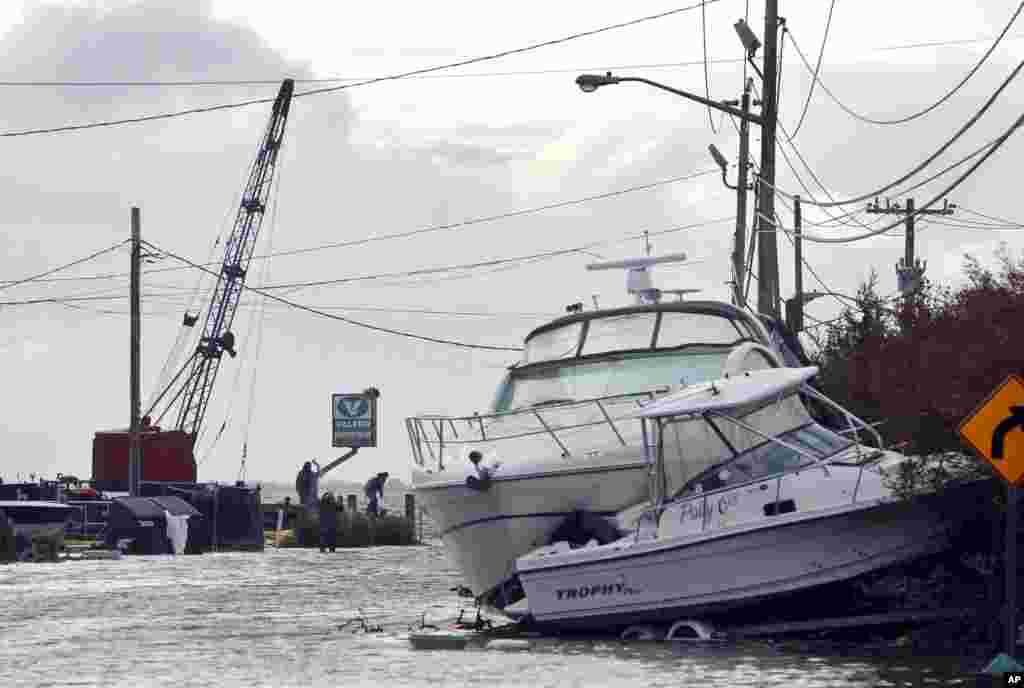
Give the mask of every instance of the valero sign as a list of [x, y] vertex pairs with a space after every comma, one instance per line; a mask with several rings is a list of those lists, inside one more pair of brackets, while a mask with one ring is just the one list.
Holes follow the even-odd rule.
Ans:
[[377, 395], [371, 392], [353, 394], [332, 394], [332, 403], [333, 447], [376, 447], [377, 433]]
[[1024, 381], [1018, 375], [1011, 375], [961, 423], [958, 429], [961, 438], [994, 467], [1008, 483], [1018, 487], [1024, 485]]

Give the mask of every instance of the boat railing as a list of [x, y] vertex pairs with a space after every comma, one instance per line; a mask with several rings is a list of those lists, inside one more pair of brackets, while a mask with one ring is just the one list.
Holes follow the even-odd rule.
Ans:
[[[880, 423], [870, 424], [851, 413], [838, 404], [805, 385], [802, 390], [828, 404], [842, 413], [849, 426], [846, 430], [838, 433], [844, 436], [853, 435], [853, 442], [851, 446], [829, 455], [817, 455], [793, 443], [782, 440], [726, 413], [711, 411], [706, 412], [708, 416], [731, 423], [770, 442], [780, 445], [810, 461], [799, 468], [741, 483], [702, 492], [698, 495], [693, 495], [684, 501], [700, 499], [701, 531], [706, 530], [710, 526], [710, 514], [708, 500], [736, 490], [742, 489], [751, 482], [774, 482], [776, 486], [774, 507], [777, 514], [782, 496], [782, 482], [787, 476], [797, 472], [820, 468], [828, 477], [830, 464], [851, 465], [846, 462], [838, 462], [837, 457], [845, 455], [852, 449], [856, 458], [852, 464], [859, 468], [850, 503], [856, 503], [864, 471], [884, 455], [884, 443], [874, 426]], [[665, 496], [643, 513], [651, 512], [657, 520], [669, 501], [676, 501]], [[858, 427], [873, 437], [877, 448], [867, 453], [858, 433]], [[688, 416], [678, 416], [670, 419], [660, 419], [658, 424], [682, 420]], [[639, 518], [636, 537], [640, 537]], [[659, 429], [657, 435], [663, 436]]]
[[101, 531], [106, 524], [106, 517], [110, 502], [106, 500], [78, 500], [65, 502], [66, 505], [74, 509], [70, 520], [64, 529], [67, 535], [75, 534], [84, 537], [95, 535]]
[[[406, 423], [414, 461], [420, 467], [444, 470], [447, 449], [450, 454], [455, 448], [525, 438], [547, 436], [553, 446], [563, 458], [569, 458], [582, 450], [579, 446], [574, 446], [572, 432], [591, 427], [607, 426], [611, 433], [609, 440], [621, 446], [628, 446], [627, 436], [632, 434], [623, 431], [623, 425], [630, 421], [635, 422], [638, 447], [641, 423], [634, 413], [643, 402], [653, 400], [657, 394], [668, 392], [668, 387], [641, 392], [611, 395], [585, 400], [533, 406], [497, 413], [462, 416], [426, 415], [407, 418]], [[628, 412], [616, 413], [620, 406], [628, 406]], [[502, 424], [508, 424], [503, 433]]]

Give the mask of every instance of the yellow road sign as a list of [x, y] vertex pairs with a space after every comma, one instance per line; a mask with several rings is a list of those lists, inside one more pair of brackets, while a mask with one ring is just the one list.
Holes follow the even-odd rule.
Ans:
[[1024, 380], [1016, 375], [1011, 375], [959, 425], [958, 432], [963, 440], [990, 463], [1010, 483], [1017, 486], [1024, 486]]

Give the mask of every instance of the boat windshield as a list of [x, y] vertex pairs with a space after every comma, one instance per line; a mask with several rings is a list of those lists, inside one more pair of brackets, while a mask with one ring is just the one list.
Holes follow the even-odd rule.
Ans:
[[577, 401], [615, 395], [648, 392], [673, 386], [700, 383], [720, 377], [729, 349], [711, 350], [706, 348], [677, 351], [634, 352], [581, 361], [566, 361], [532, 370], [513, 370], [510, 378], [503, 387], [495, 404], [494, 412], [501, 412], [556, 401]]
[[815, 423], [811, 423], [778, 435], [777, 439], [802, 450], [815, 458], [811, 458], [774, 441], [766, 441], [706, 470], [693, 478], [674, 496], [678, 497], [763, 479], [770, 476], [799, 469], [818, 460], [827, 458], [853, 445], [853, 442]]
[[542, 331], [529, 337], [525, 344], [523, 362], [527, 364], [614, 352], [676, 348], [691, 346], [722, 346], [735, 345], [744, 341], [759, 341], [759, 336], [746, 322], [711, 313], [679, 311], [660, 312], [647, 312], [599, 316], [588, 319], [586, 329], [582, 320]]

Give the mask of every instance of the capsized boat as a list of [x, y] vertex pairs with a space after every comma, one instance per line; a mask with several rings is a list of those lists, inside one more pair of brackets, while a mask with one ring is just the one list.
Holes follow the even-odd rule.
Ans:
[[[627, 270], [627, 290], [637, 297], [634, 306], [573, 312], [537, 328], [526, 336], [523, 359], [509, 368], [489, 413], [457, 416], [425, 415], [406, 419], [414, 461], [412, 476], [416, 496], [438, 527], [448, 555], [460, 569], [475, 597], [498, 609], [522, 596], [513, 579], [515, 558], [556, 540], [611, 542], [618, 539], [625, 524], [618, 516], [648, 500], [652, 462], [644, 450], [641, 423], [635, 414], [640, 404], [724, 374], [785, 365], [781, 350], [760, 319], [748, 311], [719, 301], [665, 301], [651, 283], [650, 267], [654, 264], [681, 260], [683, 256], [643, 257], [587, 267]], [[718, 442], [712, 434], [692, 441]]]
[[[884, 479], [907, 457], [884, 449], [875, 430], [806, 385], [817, 367], [754, 370], [699, 385], [649, 403], [639, 413], [654, 467], [652, 501], [644, 508], [634, 531], [615, 541], [574, 548], [568, 541], [541, 547], [517, 559], [515, 569], [526, 598], [505, 609], [506, 614], [522, 617], [535, 627], [552, 630], [616, 629], [639, 624], [666, 624], [686, 618], [717, 618], [783, 598], [794, 615], [804, 611], [816, 619], [829, 615], [825, 605], [846, 603], [842, 596], [800, 595], [947, 549], [955, 527], [952, 511], [928, 499], [900, 500]], [[849, 433], [835, 432], [813, 421], [800, 398], [802, 392], [832, 405], [849, 419]], [[814, 608], [799, 609], [800, 600], [813, 600]], [[872, 437], [875, 448], [862, 440]]]

